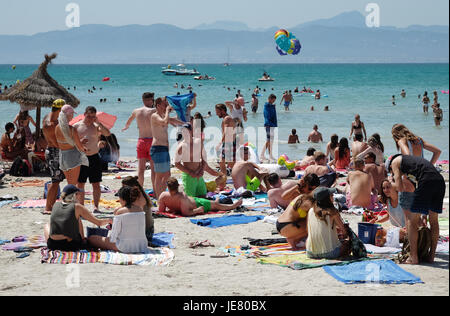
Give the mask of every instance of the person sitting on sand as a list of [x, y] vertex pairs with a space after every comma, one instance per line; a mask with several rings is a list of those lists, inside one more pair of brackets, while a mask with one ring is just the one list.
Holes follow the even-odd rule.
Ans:
[[316, 149], [311, 147], [311, 148], [308, 149], [307, 152], [306, 156], [300, 161], [296, 163], [296, 167], [295, 168], [296, 170], [305, 169], [312, 164], [313, 164], [314, 160], [314, 154], [316, 150]]
[[356, 206], [365, 208], [370, 210], [374, 210], [376, 205], [377, 197], [377, 193], [372, 175], [364, 171], [365, 164], [363, 160], [359, 159], [355, 161], [355, 171], [349, 172], [347, 179], [348, 185], [346, 189], [346, 198], [348, 207]]
[[147, 239], [150, 247], [154, 232], [154, 221], [151, 206], [152, 208], [152, 203], [149, 197], [145, 192], [143, 188], [140, 184], [138, 175], [133, 177], [129, 176], [122, 180], [122, 187], [127, 186], [138, 189], [140, 192], [138, 199], [133, 203], [141, 208], [145, 214], [145, 234]]
[[293, 251], [304, 249], [305, 243], [301, 241], [308, 237], [307, 223], [306, 218], [308, 214], [308, 210], [312, 207], [314, 201], [311, 195], [307, 194], [302, 194], [296, 198], [290, 203], [285, 211], [278, 219], [276, 223], [276, 228], [279, 234], [286, 238]]
[[109, 237], [105, 237], [93, 235], [89, 237], [89, 242], [94, 248], [98, 248], [104, 250], [110, 250], [123, 253], [145, 253], [148, 249], [148, 241], [145, 234], [145, 214], [140, 206], [136, 205], [136, 201], [139, 199], [140, 193], [139, 189], [126, 186], [119, 189], [118, 193], [121, 207], [114, 212], [114, 219], [111, 232]]
[[335, 149], [338, 147], [339, 143], [339, 138], [337, 134], [333, 134], [330, 138], [330, 142], [328, 142], [326, 152], [326, 156], [328, 157], [329, 161], [333, 161], [335, 158]]
[[242, 205], [243, 201], [242, 199], [230, 205], [226, 204], [220, 204], [218, 199], [215, 201], [208, 200], [206, 199], [189, 197], [184, 193], [178, 191], [179, 187], [178, 180], [172, 177], [167, 180], [168, 192], [161, 193], [158, 203], [160, 212], [181, 213], [181, 215], [188, 217], [207, 213], [213, 211], [230, 211]]
[[315, 190], [313, 194], [315, 202], [312, 208], [309, 209], [307, 220], [308, 237], [306, 241], [306, 251], [308, 258], [317, 259], [335, 259], [349, 255], [349, 249], [346, 245], [342, 244], [339, 237], [345, 238], [347, 234], [344, 224], [338, 210], [334, 207], [333, 200], [333, 194], [336, 193], [336, 189], [321, 188]]
[[330, 165], [334, 165], [336, 169], [346, 169], [350, 164], [350, 149], [349, 147], [347, 138], [343, 137], [339, 142], [339, 146], [335, 149], [335, 155], [334, 153], [335, 160], [331, 162], [330, 161]]
[[363, 142], [363, 137], [361, 134], [357, 134], [354, 136], [354, 140], [352, 144], [351, 149], [352, 157], [355, 158], [362, 152], [363, 152], [369, 147], [367, 143]]
[[375, 187], [378, 192], [382, 192], [382, 187], [381, 187], [383, 179], [387, 176], [384, 163], [380, 165], [379, 166], [376, 162], [376, 158], [375, 153], [371, 152], [364, 156], [364, 159], [365, 165], [364, 170], [365, 172], [372, 175], [374, 182]]
[[331, 187], [335, 184], [337, 177], [336, 173], [327, 163], [327, 159], [326, 155], [322, 152], [316, 151], [314, 155], [314, 160], [315, 158], [314, 164], [306, 168], [304, 176], [306, 176], [309, 174], [316, 174], [319, 178], [321, 186], [327, 187]]
[[318, 131], [318, 125], [314, 125], [313, 127], [313, 131], [309, 134], [308, 138], [308, 142], [317, 143], [323, 142], [322, 134]]
[[26, 159], [28, 155], [28, 152], [25, 147], [25, 134], [22, 128], [17, 131], [11, 139], [10, 134], [14, 132], [15, 128], [13, 123], [7, 123], [5, 126], [5, 132], [2, 136], [0, 144], [2, 158], [10, 160], [14, 160], [17, 157], [21, 157], [22, 159]]
[[267, 181], [271, 189], [268, 190], [268, 197], [270, 204], [270, 208], [276, 208], [279, 206], [284, 209], [286, 209], [289, 203], [289, 201], [282, 198], [283, 193], [297, 186], [298, 182], [291, 180], [284, 183], [281, 180], [278, 174], [272, 173], [267, 177]]
[[372, 135], [369, 139], [367, 145], [368, 145], [366, 149], [355, 156], [354, 154], [355, 159], [363, 158], [367, 156], [367, 154], [372, 153], [375, 155], [375, 162], [380, 165], [384, 163], [384, 156], [383, 149], [384, 151], [384, 146], [380, 145], [380, 143], [375, 135]]
[[249, 147], [242, 147], [240, 151], [241, 157], [242, 160], [236, 162], [232, 169], [232, 175], [233, 183], [236, 190], [242, 187], [250, 190], [248, 181], [250, 178], [252, 182], [259, 182], [259, 189], [264, 192], [267, 192], [267, 188], [262, 185], [262, 182], [265, 182], [267, 187], [267, 179], [268, 173], [264, 172], [259, 166], [254, 163], [248, 161], [249, 157]]
[[374, 224], [377, 223], [383, 223], [390, 220], [391, 225], [401, 228], [406, 228], [406, 216], [400, 204], [399, 198], [399, 194], [390, 179], [385, 178], [382, 182], [381, 199], [382, 204], [386, 206], [387, 210], [387, 214], [382, 216], [378, 216], [370, 222]]
[[77, 195], [80, 190], [76, 186], [69, 184], [64, 187], [60, 197], [62, 201], [54, 203], [50, 219], [50, 224], [45, 225], [44, 230], [44, 234], [47, 244], [47, 248], [51, 250], [70, 251], [78, 251], [86, 248], [87, 244], [84, 235], [84, 230], [82, 222], [82, 219], [86, 220], [97, 226], [105, 226], [112, 223], [111, 219], [100, 220], [93, 216], [91, 212], [81, 204], [77, 203], [78, 199]]
[[292, 131], [291, 135], [290, 135], [288, 140], [288, 144], [295, 144], [300, 143], [296, 130], [297, 129], [292, 129]]

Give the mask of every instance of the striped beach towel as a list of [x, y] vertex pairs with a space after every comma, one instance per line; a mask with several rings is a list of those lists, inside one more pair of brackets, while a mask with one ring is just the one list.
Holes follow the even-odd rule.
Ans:
[[56, 264], [76, 264], [99, 263], [119, 265], [130, 265], [153, 266], [168, 266], [172, 261], [174, 257], [174, 252], [168, 248], [153, 249], [149, 249], [147, 253], [143, 254], [129, 254], [117, 253], [108, 251], [96, 252], [83, 251], [75, 252], [53, 251], [46, 248], [41, 249], [41, 263]]

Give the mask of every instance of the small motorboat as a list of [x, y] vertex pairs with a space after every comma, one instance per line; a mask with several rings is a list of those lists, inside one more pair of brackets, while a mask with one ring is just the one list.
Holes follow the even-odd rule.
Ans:
[[274, 79], [270, 77], [270, 75], [265, 72], [264, 73], [262, 77], [262, 78], [259, 79], [260, 82], [264, 82], [269, 81], [267, 82], [274, 81]]
[[194, 77], [194, 80], [216, 80], [216, 78], [208, 76], [209, 75], [204, 75], [206, 76], [198, 76]]
[[181, 64], [179, 64], [175, 69], [173, 68], [169, 65], [161, 71], [164, 75], [175, 76], [197, 76], [201, 74], [195, 69], [193, 69], [191, 70], [186, 68], [185, 65]]

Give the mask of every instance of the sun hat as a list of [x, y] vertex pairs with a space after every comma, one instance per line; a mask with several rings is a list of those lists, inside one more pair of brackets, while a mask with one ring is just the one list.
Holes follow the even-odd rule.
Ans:
[[75, 113], [73, 107], [71, 105], [65, 104], [67, 105], [64, 105], [61, 109], [62, 112], [66, 114], [68, 114]]
[[60, 109], [66, 104], [65, 100], [61, 99], [58, 99], [54, 101], [52, 105], [52, 108]]

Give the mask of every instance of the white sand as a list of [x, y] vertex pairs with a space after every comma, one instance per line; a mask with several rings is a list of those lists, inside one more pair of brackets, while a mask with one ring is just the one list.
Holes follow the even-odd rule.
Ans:
[[[279, 235], [272, 235], [273, 225], [261, 222], [213, 229], [193, 225], [187, 218], [175, 219], [155, 218], [155, 232], [175, 232], [175, 258], [169, 267], [116, 266], [98, 263], [94, 264], [76, 265], [80, 278], [79, 287], [67, 287], [66, 282], [74, 272], [73, 266], [40, 263], [40, 251], [36, 250], [27, 258], [17, 260], [14, 252], [0, 250], [0, 295], [149, 295], [166, 296], [177, 295], [200, 296], [242, 296], [356, 295], [411, 295], [436, 296], [449, 295], [449, 273], [448, 255], [439, 255], [434, 265], [423, 265], [417, 266], [401, 265], [404, 269], [420, 277], [426, 283], [413, 285], [346, 285], [337, 281], [320, 268], [297, 271], [277, 266], [260, 264], [254, 259], [230, 257], [226, 258], [211, 258], [222, 246], [248, 244], [244, 237], [261, 238], [279, 238]], [[12, 209], [11, 205], [0, 208], [0, 239], [10, 239], [19, 235], [42, 235], [44, 223], [49, 222], [49, 217], [41, 214], [41, 209]], [[18, 196], [20, 200], [39, 198], [43, 195], [43, 188], [12, 188], [6, 184], [0, 187], [0, 197], [9, 194]], [[189, 242], [207, 240], [216, 246], [212, 248], [189, 249]], [[344, 215], [350, 222], [356, 232], [360, 216]], [[102, 183], [114, 189], [120, 188], [120, 180], [106, 180]], [[113, 194], [104, 194], [101, 198], [114, 199]], [[445, 206], [446, 210], [442, 216], [448, 217], [448, 201]], [[150, 179], [146, 179], [146, 188], [150, 188]], [[448, 174], [446, 175], [448, 197]], [[91, 190], [90, 184], [85, 189]], [[260, 214], [252, 211], [251, 215]], [[10, 180], [15, 177], [7, 176]]]

